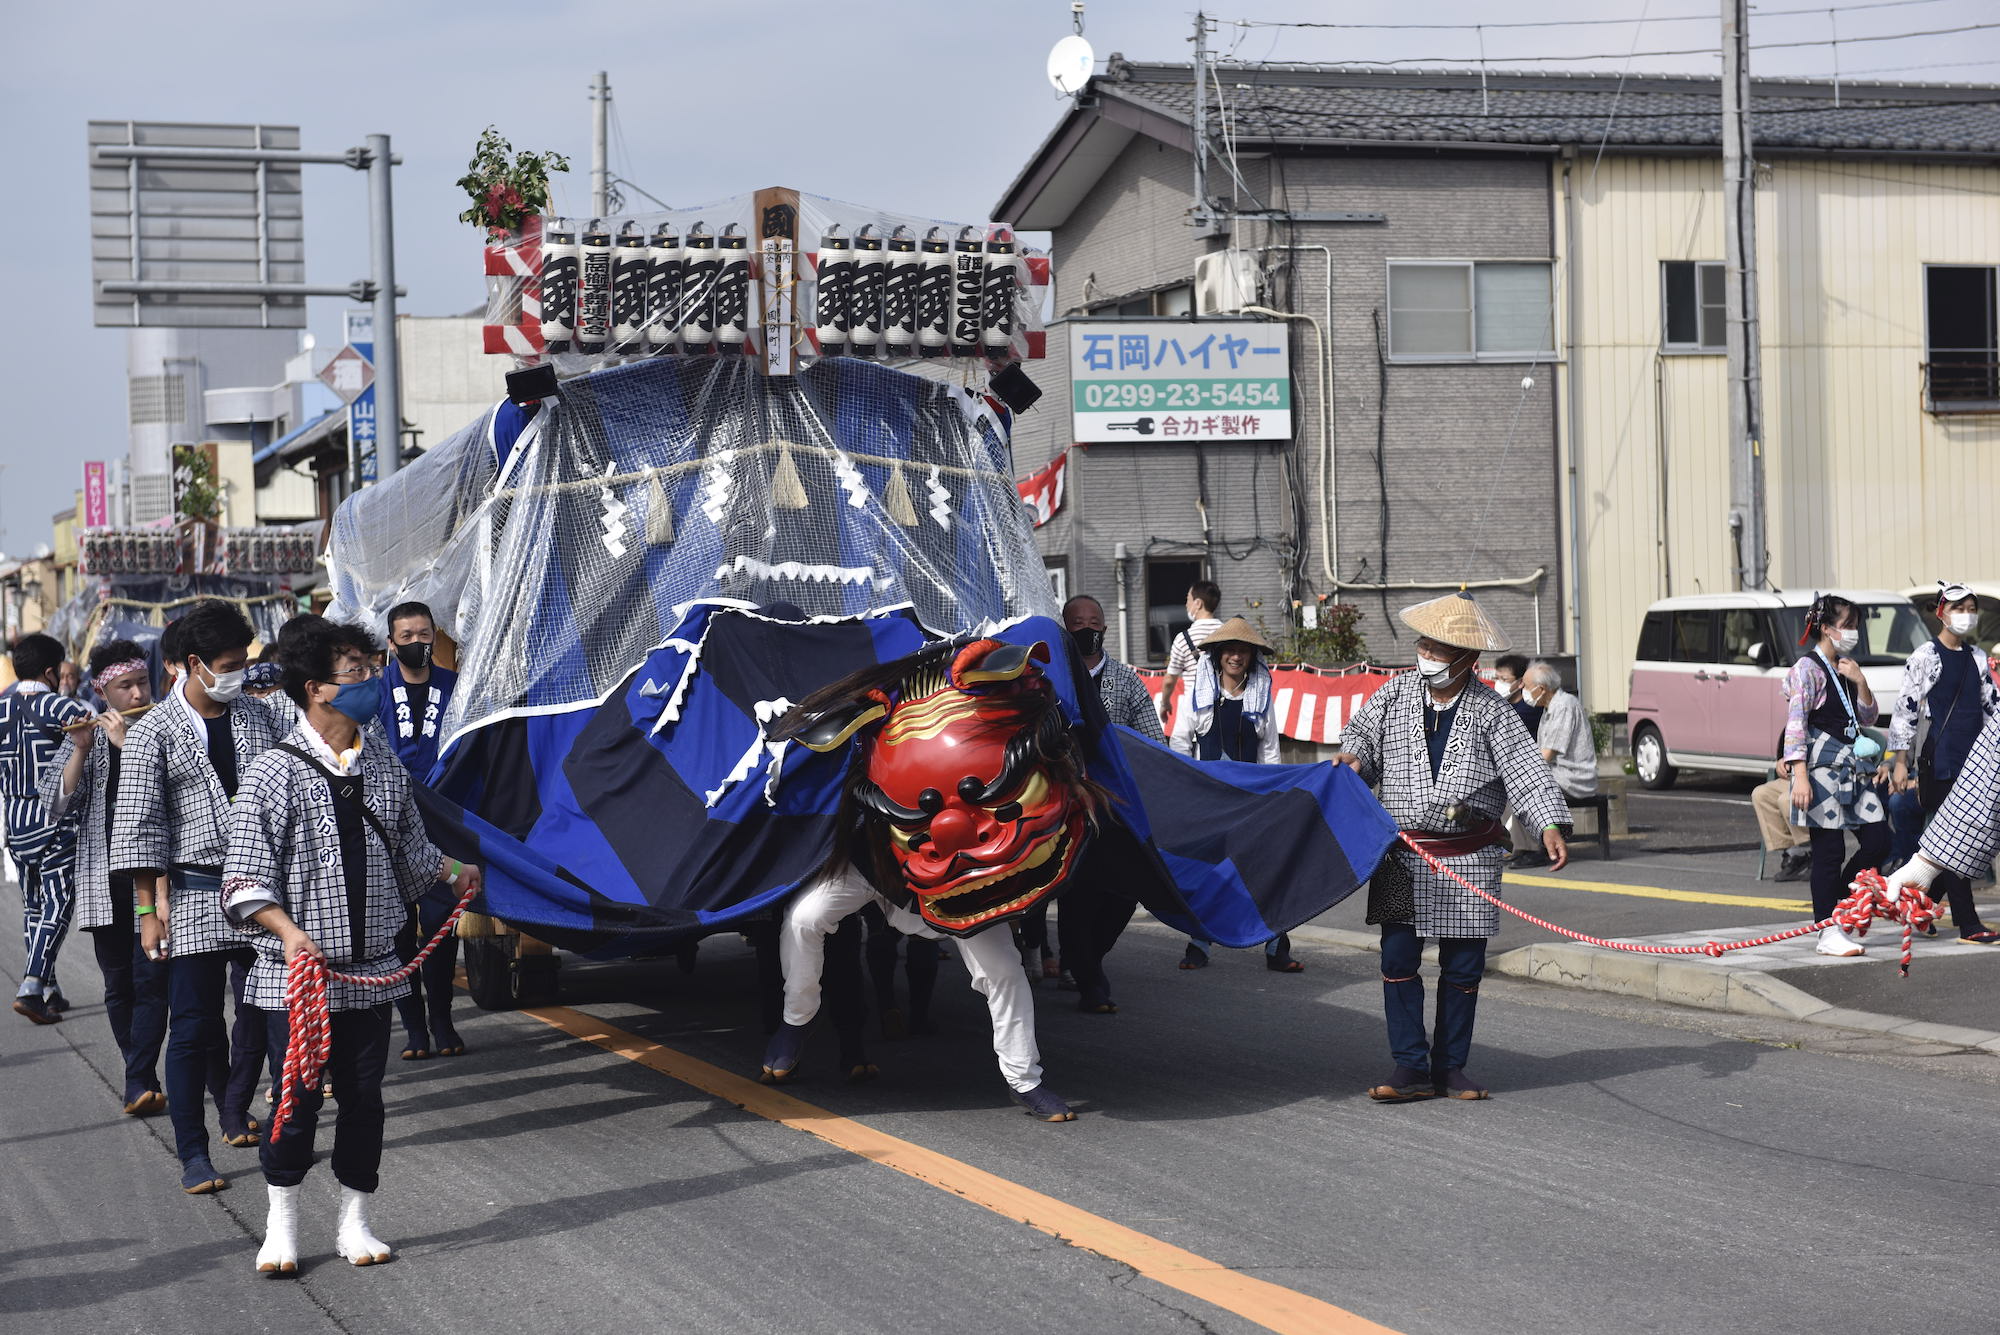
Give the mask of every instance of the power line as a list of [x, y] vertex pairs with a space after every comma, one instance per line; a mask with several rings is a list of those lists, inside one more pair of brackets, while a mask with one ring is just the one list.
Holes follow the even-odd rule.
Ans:
[[[1400, 24], [1297, 21], [1225, 20], [1243, 29], [1253, 27], [1393, 31], [1473, 31], [1483, 29], [1538, 29], [1570, 27], [1699, 22], [1713, 24], [1717, 22], [1716, 13], [1629, 18], [1605, 18], [1477, 23]], [[1945, 0], [1874, 0], [1870, 3], [1841, 6], [1821, 6], [1776, 10], [1756, 10], [1752, 17], [1823, 16], [1831, 10], [1842, 13], [1940, 3]]]
[[[1641, 57], [1652, 58], [1696, 55], [1721, 56], [1720, 47], [1702, 47], [1623, 52], [1602, 52], [1586, 54], [1513, 55], [1491, 58], [1480, 57], [1477, 62], [1482, 66], [1495, 63], [1532, 62], [1536, 63], [1629, 60]], [[1752, 50], [1766, 50], [1829, 46], [1833, 47], [2000, 29], [2000, 23], [1988, 22], [1939, 29], [1856, 37], [1751, 44]], [[1390, 67], [1408, 65], [1433, 65], [1462, 63], [1469, 58], [1462, 56], [1427, 56], [1377, 60], [1349, 59], [1345, 64]], [[1232, 65], [1254, 68], [1259, 62], [1232, 61]]]
[[2000, 23], [1978, 23], [1953, 27], [1901, 33], [1803, 41], [1752, 43], [1751, 49], [1779, 49], [1815, 46], [1837, 46], [1910, 39], [1940, 35], [1948, 35], [2000, 28]]

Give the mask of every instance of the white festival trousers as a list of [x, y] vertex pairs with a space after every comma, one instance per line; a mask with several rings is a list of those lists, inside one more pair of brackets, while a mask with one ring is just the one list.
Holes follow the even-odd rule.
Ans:
[[[884, 899], [851, 867], [837, 876], [818, 879], [788, 904], [779, 934], [779, 953], [785, 984], [783, 1020], [798, 1027], [811, 1022], [820, 1008], [825, 939], [845, 918], [872, 901], [878, 903], [891, 925], [903, 934], [930, 940], [941, 936], [918, 916]], [[1013, 1091], [1026, 1092], [1040, 1085], [1043, 1075], [1036, 1038], [1031, 988], [1009, 931], [1002, 924], [953, 942], [970, 975], [973, 988], [985, 997], [992, 1026], [994, 1049], [1001, 1074]]]

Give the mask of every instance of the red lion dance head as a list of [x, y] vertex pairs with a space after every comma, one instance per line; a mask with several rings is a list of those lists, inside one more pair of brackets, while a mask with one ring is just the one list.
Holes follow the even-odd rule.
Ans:
[[943, 933], [964, 936], [1023, 913], [1058, 890], [1077, 863], [1102, 792], [1085, 778], [1078, 750], [1049, 681], [1037, 664], [1048, 660], [1047, 648], [979, 639], [949, 655], [935, 649], [898, 665], [892, 690], [857, 677], [829, 688], [800, 707], [799, 741], [815, 750], [833, 750], [878, 721], [881, 726], [861, 741], [863, 755], [850, 789], [869, 829], [881, 874], [894, 868], [925, 921]]

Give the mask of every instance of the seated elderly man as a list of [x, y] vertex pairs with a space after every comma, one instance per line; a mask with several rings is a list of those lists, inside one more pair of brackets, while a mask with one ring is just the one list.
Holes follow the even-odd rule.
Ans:
[[[1594, 797], [1598, 790], [1596, 746], [1590, 720], [1577, 696], [1562, 690], [1560, 673], [1550, 664], [1539, 660], [1529, 665], [1523, 677], [1522, 703], [1542, 712], [1536, 742], [1565, 798], [1574, 800]], [[1516, 868], [1547, 865], [1549, 860], [1533, 840], [1515, 831], [1514, 847], [1518, 850], [1509, 861]]]

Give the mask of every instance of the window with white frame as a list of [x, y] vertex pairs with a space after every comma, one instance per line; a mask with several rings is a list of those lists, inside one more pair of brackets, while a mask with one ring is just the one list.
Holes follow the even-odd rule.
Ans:
[[1663, 318], [1662, 348], [1672, 351], [1719, 352], [1726, 351], [1726, 284], [1724, 263], [1704, 261], [1666, 261], [1662, 263]]
[[1518, 360], [1555, 355], [1551, 263], [1534, 261], [1390, 261], [1388, 271], [1390, 356], [1404, 360]]

